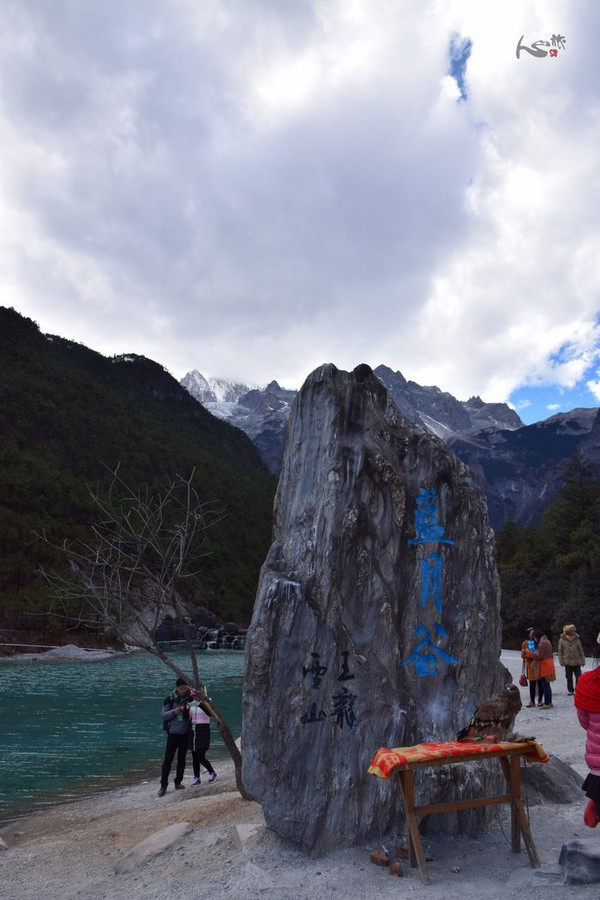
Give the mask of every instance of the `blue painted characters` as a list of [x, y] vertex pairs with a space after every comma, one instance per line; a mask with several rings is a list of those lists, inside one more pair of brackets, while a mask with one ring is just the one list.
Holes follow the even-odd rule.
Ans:
[[[413, 633], [416, 643], [412, 654], [401, 662], [403, 666], [415, 665], [418, 677], [437, 677], [439, 659], [455, 665], [458, 661], [439, 645], [439, 640], [448, 640], [448, 634], [439, 620], [428, 627], [421, 621]], [[439, 499], [436, 488], [421, 487], [416, 500], [415, 527], [417, 538], [407, 540], [409, 545], [421, 545], [430, 543], [452, 545], [454, 541], [444, 536], [445, 528], [439, 521]], [[440, 617], [442, 613], [442, 559], [438, 552], [433, 551], [420, 560], [421, 568], [421, 592], [419, 607], [425, 617], [433, 609]]]

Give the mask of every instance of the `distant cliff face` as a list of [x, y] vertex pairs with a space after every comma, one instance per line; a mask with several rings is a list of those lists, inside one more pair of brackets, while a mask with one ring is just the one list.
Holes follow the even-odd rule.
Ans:
[[522, 427], [523, 423], [514, 410], [504, 403], [486, 403], [478, 397], [474, 397], [465, 402], [460, 401], [435, 386], [424, 387], [405, 379], [400, 372], [395, 372], [384, 366], [379, 366], [373, 372], [385, 386], [397, 407], [409, 420], [420, 424], [444, 440], [455, 434], [469, 434], [488, 427], [498, 427], [511, 430]]
[[577, 409], [567, 413], [556, 415], [544, 421], [512, 431], [501, 429], [485, 429], [475, 434], [452, 438], [447, 442], [453, 451], [469, 466], [473, 479], [484, 491], [487, 497], [491, 523], [497, 529], [510, 520], [522, 526], [534, 525], [545, 508], [556, 496], [564, 481], [564, 475], [570, 459], [578, 453], [600, 471], [600, 409]]
[[[509, 519], [523, 526], [534, 524], [562, 485], [566, 465], [575, 453], [579, 453], [600, 471], [600, 422], [598, 409], [578, 409], [553, 416], [543, 422], [525, 426], [514, 410], [504, 403], [486, 403], [476, 396], [463, 403], [435, 386], [422, 387], [383, 365], [373, 371], [402, 414], [408, 419], [440, 437], [469, 466], [473, 480], [483, 489], [487, 497], [492, 525], [497, 530]], [[194, 370], [180, 382], [215, 415], [241, 428], [250, 436], [270, 471], [280, 474], [291, 406], [297, 392], [281, 388], [275, 380], [263, 389], [251, 389], [239, 384], [233, 385], [220, 381], [220, 394], [199, 373]]]

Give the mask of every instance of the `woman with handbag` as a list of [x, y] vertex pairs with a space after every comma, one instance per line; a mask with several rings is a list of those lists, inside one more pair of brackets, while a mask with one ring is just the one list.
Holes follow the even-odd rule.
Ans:
[[543, 686], [539, 678], [539, 665], [536, 659], [527, 659], [526, 652], [535, 650], [535, 644], [532, 637], [534, 629], [529, 627], [528, 632], [528, 640], [523, 641], [522, 645], [521, 656], [523, 660], [523, 668], [520, 683], [523, 687], [529, 682], [530, 701], [526, 706], [531, 708], [536, 706], [536, 691], [538, 695], [538, 706], [543, 706]]
[[543, 687], [543, 702], [539, 708], [548, 709], [553, 708], [551, 682], [556, 681], [556, 676], [553, 655], [553, 650], [551, 642], [541, 630], [537, 629], [532, 632], [535, 649], [526, 651], [526, 659], [532, 659], [538, 662], [539, 680]]

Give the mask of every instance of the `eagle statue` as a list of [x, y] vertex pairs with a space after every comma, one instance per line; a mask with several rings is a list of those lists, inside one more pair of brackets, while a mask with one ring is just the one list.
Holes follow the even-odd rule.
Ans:
[[457, 741], [488, 740], [504, 741], [511, 732], [516, 716], [522, 707], [519, 688], [515, 684], [511, 683], [495, 696], [485, 701], [478, 707], [465, 727], [457, 735]]

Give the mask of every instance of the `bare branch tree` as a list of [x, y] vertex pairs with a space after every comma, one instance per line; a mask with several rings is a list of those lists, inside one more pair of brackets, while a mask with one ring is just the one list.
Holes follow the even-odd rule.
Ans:
[[[91, 526], [92, 537], [89, 541], [55, 543], [44, 533], [37, 535], [50, 546], [61, 551], [68, 560], [71, 571], [67, 574], [41, 570], [55, 597], [53, 613], [77, 620], [78, 624], [99, 624], [123, 643], [144, 649], [159, 659], [175, 673], [193, 686], [214, 718], [224, 742], [234, 762], [236, 785], [242, 797], [252, 799], [244, 787], [241, 774], [241, 755], [223, 715], [207, 694], [201, 680], [189, 613], [180, 593], [181, 583], [201, 573], [201, 559], [207, 556], [207, 529], [224, 518], [224, 509], [213, 503], [201, 502], [193, 483], [194, 472], [186, 479], [181, 476], [169, 477], [161, 491], [132, 490], [121, 477], [118, 466], [111, 471], [112, 481], [106, 497], [88, 487], [89, 493], [99, 512], [99, 520]], [[172, 616], [183, 634], [192, 669], [191, 680], [160, 645], [156, 637], [158, 627], [166, 616]]]

